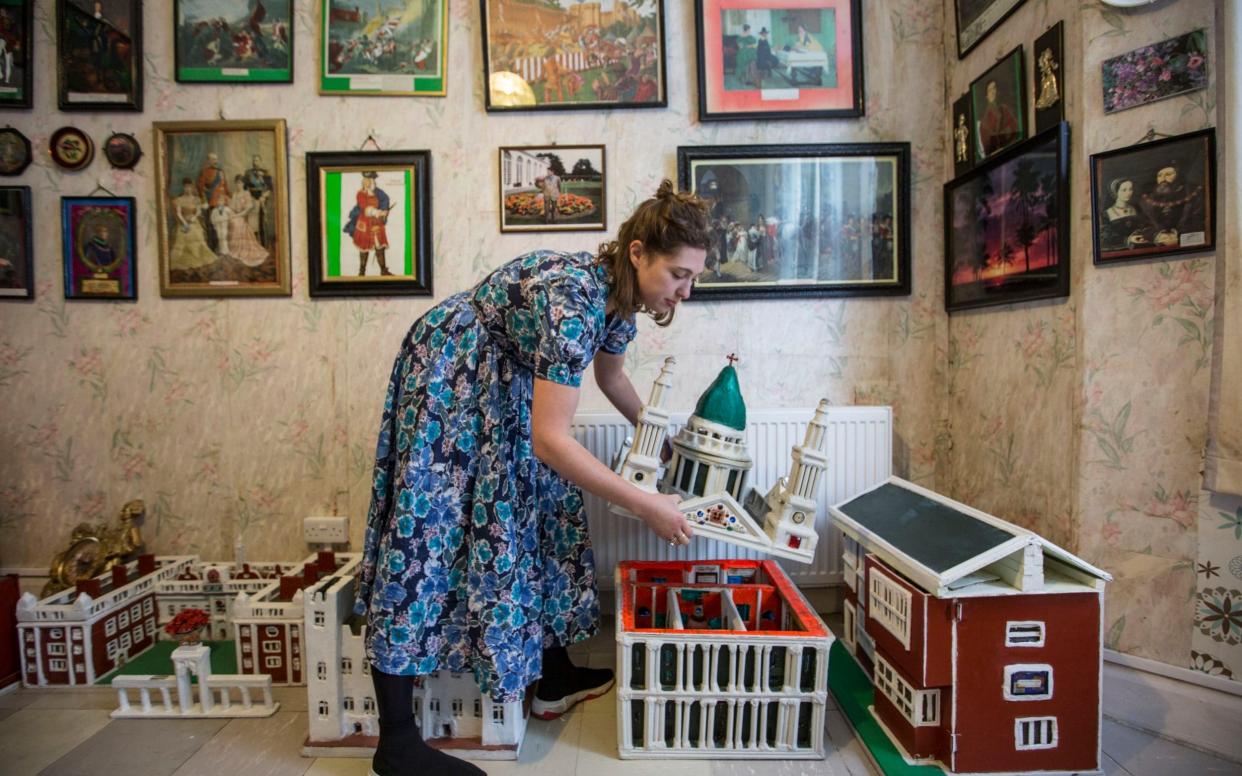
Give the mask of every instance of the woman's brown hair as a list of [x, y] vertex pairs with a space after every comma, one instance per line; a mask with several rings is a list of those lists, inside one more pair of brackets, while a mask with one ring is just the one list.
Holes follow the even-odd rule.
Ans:
[[647, 312], [659, 326], [668, 326], [674, 317], [671, 310], [658, 315], [649, 313], [640, 301], [636, 272], [629, 259], [629, 247], [635, 239], [641, 242], [648, 261], [654, 261], [656, 254], [671, 254], [685, 245], [706, 250], [711, 246], [707, 203], [692, 193], [675, 191], [671, 180], [665, 179], [661, 183], [655, 195], [641, 203], [619, 229], [615, 240], [600, 244], [596, 261], [608, 269], [612, 286], [610, 297], [614, 304], [615, 314], [627, 318], [636, 312]]

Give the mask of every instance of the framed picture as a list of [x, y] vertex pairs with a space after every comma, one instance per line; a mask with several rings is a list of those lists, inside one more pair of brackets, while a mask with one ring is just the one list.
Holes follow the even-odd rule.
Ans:
[[678, 148], [679, 185], [710, 201], [713, 244], [708, 251], [706, 271], [700, 276], [691, 299], [722, 299], [839, 296], [901, 295], [910, 293], [910, 143], [850, 144], [727, 146], [683, 146]]
[[961, 95], [954, 103], [951, 118], [951, 146], [953, 150], [955, 178], [972, 168], [974, 161], [974, 139], [972, 114], [969, 93]]
[[104, 155], [113, 167], [119, 169], [132, 169], [142, 156], [142, 150], [136, 138], [128, 133], [116, 132], [109, 136], [103, 144], [103, 151]]
[[358, 0], [321, 0], [321, 17], [319, 93], [326, 94], [387, 96], [391, 95], [442, 96], [446, 94], [447, 74], [448, 0], [391, 0], [378, 4], [363, 3]]
[[65, 126], [56, 130], [49, 139], [49, 154], [53, 161], [60, 167], [71, 172], [81, 170], [89, 166], [94, 156], [94, 144], [91, 138], [83, 131], [73, 126]]
[[1025, 108], [1025, 96], [1022, 46], [1018, 46], [971, 83], [970, 90], [975, 131], [975, 145], [976, 161], [981, 161], [1025, 139], [1028, 135]]
[[252, 0], [248, 2], [209, 0], [174, 0], [174, 72], [177, 83], [247, 82], [256, 83], [290, 83], [293, 79], [293, 43], [294, 27], [291, 7], [293, 0]]
[[1094, 261], [1096, 265], [1214, 250], [1216, 244], [1215, 195], [1215, 129], [1208, 129], [1092, 155], [1091, 165]]
[[863, 67], [860, 0], [696, 0], [696, 28], [698, 51], [699, 116], [701, 120], [854, 117], [863, 115]]
[[1035, 117], [1035, 133], [1041, 132], [1060, 123], [1064, 116], [1064, 96], [1063, 92], [1065, 84], [1062, 54], [1063, 48], [1063, 23], [1059, 21], [1035, 40], [1033, 51], [1034, 60], [1032, 101]]
[[19, 130], [7, 126], [0, 129], [0, 175], [7, 176], [14, 176], [19, 175], [28, 167], [32, 160], [32, 148], [28, 139]]
[[0, 108], [28, 109], [32, 107], [32, 51], [33, 7], [36, 0], [0, 0], [0, 72]]
[[521, 0], [482, 0], [485, 106], [488, 112], [503, 111], [666, 107], [667, 103], [665, 63], [663, 0], [611, 4], [611, 9], [575, 0], [543, 0], [534, 4]]
[[1064, 122], [992, 158], [969, 173], [946, 184], [944, 191], [946, 309], [950, 312], [978, 307], [1069, 295], [1069, 126]]
[[61, 197], [62, 239], [65, 299], [113, 299], [132, 300], [137, 298], [134, 215], [136, 201], [131, 197]]
[[1022, 4], [1024, 0], [953, 0], [957, 35], [958, 59], [962, 59]]
[[1208, 85], [1208, 69], [1205, 31], [1200, 29], [1147, 46], [1142, 47], [1104, 61], [1101, 66], [1104, 108], [1106, 114], [1113, 113], [1204, 88]]
[[32, 233], [31, 190], [30, 186], [0, 186], [0, 299], [32, 299], [34, 295]]
[[606, 230], [605, 148], [601, 145], [580, 146], [542, 146], [502, 147], [499, 151], [501, 232], [585, 231]]
[[307, 154], [307, 182], [309, 265], [310, 296], [410, 295], [432, 296], [432, 253], [429, 150], [398, 150], [394, 151], [315, 152]]
[[289, 249], [286, 132], [284, 119], [275, 120], [156, 122], [156, 194], [161, 292], [163, 296], [267, 296], [291, 294]]
[[143, 90], [142, 0], [56, 0], [58, 99], [60, 110], [142, 110]]

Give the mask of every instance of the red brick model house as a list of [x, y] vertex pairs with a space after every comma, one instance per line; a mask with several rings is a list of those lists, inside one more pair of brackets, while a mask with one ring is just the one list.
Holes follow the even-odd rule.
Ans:
[[937, 761], [953, 773], [1099, 770], [1103, 591], [1111, 576], [1029, 531], [895, 477], [831, 509], [837, 525], [845, 534], [844, 564], [847, 581], [843, 643], [870, 672], [875, 686], [873, 715], [909, 760]]

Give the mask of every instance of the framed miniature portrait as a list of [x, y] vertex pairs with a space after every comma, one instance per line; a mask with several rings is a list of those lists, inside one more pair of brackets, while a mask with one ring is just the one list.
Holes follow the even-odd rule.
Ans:
[[174, 72], [176, 81], [183, 83], [210, 83], [231, 82], [254, 83], [290, 83], [293, 79], [293, 43], [294, 27], [291, 7], [293, 0], [256, 0], [224, 2], [217, 0], [174, 0]]
[[288, 296], [291, 292], [285, 121], [271, 120], [156, 122], [156, 194], [161, 296]]
[[606, 230], [605, 148], [601, 145], [584, 146], [544, 146], [502, 147], [499, 152], [500, 174], [500, 212], [502, 232], [583, 231]]
[[89, 135], [75, 127], [67, 126], [60, 128], [53, 133], [49, 140], [49, 153], [53, 161], [62, 168], [68, 171], [79, 171], [90, 165], [94, 155], [94, 144]]
[[977, 307], [1067, 296], [1069, 292], [1069, 127], [1065, 122], [995, 156], [968, 173], [944, 185], [946, 309], [951, 312]]
[[0, 128], [0, 176], [14, 176], [19, 175], [28, 167], [32, 160], [32, 149], [29, 140], [19, 131], [11, 127]]
[[962, 95], [954, 102], [950, 118], [951, 124], [951, 146], [953, 150], [954, 168], [954, 177], [962, 175], [973, 167], [974, 161], [974, 138], [970, 94]]
[[56, 0], [58, 103], [61, 110], [119, 110], [142, 111], [143, 92], [142, 0]]
[[863, 67], [860, 0], [696, 0], [697, 60], [700, 120], [855, 117], [863, 115]]
[[357, 96], [376, 95], [444, 96], [447, 91], [448, 0], [389, 0], [379, 5], [350, 0], [320, 0], [321, 16], [319, 93]]
[[953, 0], [956, 27], [958, 56], [961, 60], [1022, 4], [1025, 0]]
[[975, 161], [981, 161], [1025, 139], [1028, 134], [1025, 107], [1025, 95], [1022, 46], [1018, 46], [973, 82], [970, 88], [973, 118], [975, 125]]
[[121, 169], [132, 169], [142, 156], [141, 148], [136, 138], [126, 133], [117, 132], [108, 137], [103, 146], [103, 152], [105, 157], [114, 168]]
[[1101, 66], [1104, 109], [1105, 114], [1113, 113], [1204, 88], [1208, 85], [1208, 70], [1206, 36], [1204, 30], [1200, 29], [1150, 45], [1142, 47], [1104, 61]]
[[309, 263], [308, 272], [311, 297], [392, 295], [425, 296], [433, 295], [430, 183], [430, 152], [425, 150], [401, 150], [393, 151], [315, 152], [307, 154], [307, 183]]
[[32, 231], [31, 190], [29, 186], [0, 186], [0, 300], [11, 299], [30, 299], [34, 298]]
[[131, 197], [61, 197], [62, 239], [65, 299], [113, 299], [132, 300], [137, 298], [134, 218], [136, 201]]
[[1033, 93], [1032, 103], [1035, 117], [1035, 132], [1039, 133], [1061, 122], [1064, 116], [1064, 92], [1065, 82], [1062, 55], [1063, 23], [1059, 21], [1035, 40], [1033, 51], [1034, 62], [1032, 67]]
[[482, 0], [485, 106], [488, 112], [535, 110], [566, 110], [663, 107], [667, 106], [663, 0], [602, 5], [571, 0], [544, 0], [534, 5], [524, 0]]
[[33, 7], [36, 0], [0, 0], [0, 108], [27, 109], [32, 107], [32, 51]]
[[850, 144], [723, 146], [682, 146], [678, 148], [679, 186], [709, 201], [713, 244], [708, 250], [705, 272], [700, 276], [691, 299], [724, 299], [841, 296], [903, 295], [910, 293], [910, 143]]
[[1091, 170], [1094, 262], [1098, 265], [1211, 251], [1216, 247], [1216, 207], [1215, 130], [1210, 128], [1186, 134], [1091, 155]]

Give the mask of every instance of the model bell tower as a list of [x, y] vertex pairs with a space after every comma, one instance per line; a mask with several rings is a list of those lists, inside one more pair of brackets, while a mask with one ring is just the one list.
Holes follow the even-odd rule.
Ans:
[[653, 384], [649, 400], [639, 412], [634, 441], [624, 461], [620, 476], [641, 489], [652, 493], [657, 492], [658, 473], [661, 465], [660, 456], [669, 424], [669, 414], [662, 406], [665, 395], [671, 387], [671, 373], [676, 361], [674, 357], [668, 356], [660, 372]]
[[821, 399], [811, 420], [808, 424], [802, 445], [794, 445], [792, 452], [792, 469], [787, 478], [780, 478], [765, 499], [768, 509], [764, 521], [764, 531], [771, 538], [773, 545], [813, 556], [818, 537], [816, 529], [816, 491], [828, 464], [828, 457], [822, 450], [827, 430], [828, 400]]

